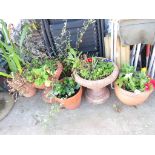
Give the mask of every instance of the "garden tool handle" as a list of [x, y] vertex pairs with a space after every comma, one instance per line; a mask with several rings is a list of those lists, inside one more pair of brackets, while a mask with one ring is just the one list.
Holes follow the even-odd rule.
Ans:
[[147, 44], [146, 47], [146, 57], [149, 57], [150, 53], [150, 44]]

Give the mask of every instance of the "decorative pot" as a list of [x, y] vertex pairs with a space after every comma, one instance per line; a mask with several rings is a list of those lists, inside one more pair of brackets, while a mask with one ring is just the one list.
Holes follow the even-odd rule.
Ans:
[[123, 103], [127, 105], [132, 106], [142, 104], [146, 99], [147, 101], [147, 99], [153, 91], [154, 90], [150, 90], [138, 93], [138, 94], [131, 92], [128, 91], [121, 88], [115, 83], [114, 86], [115, 93], [119, 100]]
[[48, 97], [47, 95], [51, 89], [51, 88], [46, 89], [43, 93], [42, 95], [42, 99], [47, 103], [53, 103], [57, 102], [59, 103], [67, 109], [71, 110], [75, 109], [80, 106], [82, 93], [82, 87], [80, 87], [79, 91], [73, 96], [66, 99], [62, 99], [55, 97]]
[[59, 103], [67, 109], [72, 110], [73, 110], [79, 107], [81, 103], [82, 91], [82, 86], [81, 86], [78, 92], [73, 96], [66, 99], [61, 99], [56, 97], [55, 100], [55, 101]]
[[[57, 65], [57, 69], [52, 77], [49, 77], [49, 80], [53, 81], [54, 80], [58, 80], [59, 79], [63, 69], [63, 66], [58, 60]], [[33, 82], [33, 86], [38, 89], [41, 89], [42, 90], [46, 88], [45, 83], [43, 83], [43, 84], [39, 86], [34, 83]]]
[[21, 94], [25, 97], [31, 97], [35, 95], [36, 93], [36, 88], [31, 85], [33, 84], [31, 84], [27, 82], [27, 83], [24, 84], [20, 90], [20, 94]]
[[107, 87], [106, 89], [106, 86], [112, 83], [117, 77], [119, 72], [118, 68], [114, 63], [114, 69], [111, 75], [110, 75], [103, 79], [99, 80], [88, 80], [84, 79], [77, 74], [75, 70], [73, 73], [74, 77], [76, 82], [83, 86], [87, 88], [85, 94], [85, 96], [88, 102], [95, 104], [101, 104], [105, 102], [109, 97], [110, 96], [110, 92], [109, 91]]

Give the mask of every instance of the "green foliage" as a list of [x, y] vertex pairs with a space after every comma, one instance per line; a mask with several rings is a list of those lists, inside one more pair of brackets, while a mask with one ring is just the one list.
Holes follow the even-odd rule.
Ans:
[[8, 78], [12, 78], [13, 77], [9, 74], [2, 72], [0, 72], [0, 76], [3, 76]]
[[145, 72], [135, 71], [135, 70], [134, 66], [127, 65], [123, 65], [120, 71], [120, 73], [118, 79], [116, 80], [116, 84], [121, 88], [122, 88], [128, 91], [134, 92], [136, 90], [142, 91], [142, 93], [145, 89], [145, 84], [149, 82], [149, 78], [146, 74]]
[[25, 71], [24, 75], [27, 80], [32, 83], [34, 83], [38, 86], [42, 85], [43, 84], [47, 85], [45, 86], [50, 86], [51, 82], [49, 78], [53, 76], [57, 68], [56, 60], [49, 59], [45, 59], [41, 61], [42, 60], [37, 59], [33, 59], [35, 60], [32, 60], [31, 64], [28, 64], [27, 68], [29, 68]]
[[[2, 28], [2, 33], [4, 37], [4, 41], [1, 41], [0, 39], [0, 45], [1, 53], [3, 57], [6, 61], [8, 65], [11, 72], [15, 73], [19, 72], [21, 75], [22, 71], [22, 62], [23, 62], [21, 58], [19, 56], [17, 52], [17, 48], [13, 42], [11, 40], [9, 36], [9, 32], [6, 25], [4, 21], [0, 19], [0, 24]], [[10, 77], [10, 75], [5, 74], [1, 73], [2, 76]]]
[[87, 58], [91, 60], [90, 62], [86, 60], [82, 59], [82, 52], [80, 52], [74, 49], [69, 46], [68, 51], [68, 56], [65, 60], [69, 67], [70, 65], [72, 69], [70, 70], [76, 70], [79, 75], [84, 78], [88, 80], [95, 80], [102, 79], [108, 76], [113, 72], [114, 68], [114, 66], [112, 62], [108, 61], [103, 61], [106, 59], [102, 58], [95, 57], [91, 58]]
[[93, 57], [92, 58], [91, 57], [92, 61], [93, 62], [86, 62], [84, 59], [82, 63], [81, 61], [81, 65], [80, 68], [77, 69], [79, 75], [85, 79], [90, 80], [97, 80], [102, 79], [108, 76], [113, 72], [114, 68], [114, 66], [112, 62], [105, 62], [103, 58]]
[[65, 77], [62, 81], [58, 81], [53, 84], [53, 89], [50, 93], [50, 95], [55, 96], [59, 98], [68, 98], [74, 95], [75, 94], [76, 94], [80, 87], [80, 85], [76, 83], [72, 77]]
[[81, 62], [80, 57], [82, 53], [83, 52], [80, 52], [76, 50], [71, 47], [70, 46], [69, 44], [68, 51], [68, 55], [66, 60], [65, 58], [66, 63], [70, 66], [71, 66], [71, 67], [73, 70], [79, 67], [80, 67]]

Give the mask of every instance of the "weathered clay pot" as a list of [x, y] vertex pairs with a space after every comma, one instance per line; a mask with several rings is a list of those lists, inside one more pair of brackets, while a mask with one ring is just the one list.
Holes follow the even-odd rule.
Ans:
[[57, 63], [57, 69], [54, 74], [53, 77], [54, 78], [58, 80], [59, 79], [61, 74], [63, 70], [63, 66], [62, 63], [58, 62]]
[[[59, 62], [57, 62], [57, 69], [52, 77], [49, 78], [49, 80], [58, 80], [59, 79], [62, 72], [63, 68], [62, 64]], [[39, 86], [34, 83], [33, 82], [33, 86], [38, 89], [41, 89], [42, 90], [46, 88], [45, 84], [43, 84]]]
[[25, 97], [31, 97], [35, 95], [36, 93], [36, 88], [32, 86], [33, 85], [29, 83], [25, 83], [20, 90], [21, 95], [23, 95]]
[[145, 99], [146, 101], [147, 99], [153, 91], [154, 90], [150, 90], [142, 92], [138, 94], [131, 92], [125, 90], [121, 88], [115, 83], [114, 85], [115, 89], [114, 88], [115, 92], [115, 93], [119, 100], [123, 103], [130, 106], [138, 105], [144, 103]]
[[77, 74], [76, 71], [73, 73], [75, 78], [75, 81], [81, 85], [87, 88], [85, 94], [85, 96], [88, 102], [95, 104], [101, 104], [105, 102], [109, 97], [110, 96], [110, 92], [109, 92], [108, 88], [105, 87], [110, 84], [117, 78], [119, 71], [118, 72], [118, 68], [114, 63], [114, 72], [113, 70], [112, 74], [105, 78], [100, 80], [88, 80], [84, 79]]
[[81, 103], [82, 91], [82, 86], [81, 86], [78, 92], [73, 96], [69, 98], [65, 99], [55, 98], [55, 101], [58, 102], [67, 109], [72, 110], [73, 110], [79, 107]]
[[10, 93], [14, 92], [16, 90], [18, 93], [19, 91], [19, 94], [25, 97], [31, 97], [35, 95], [36, 93], [36, 88], [30, 83], [26, 81], [27, 80], [22, 77], [22, 76], [19, 76], [15, 77], [15, 83], [13, 78], [11, 79], [7, 79], [8, 91], [9, 89]]
[[55, 97], [49, 97], [48, 94], [51, 90], [51, 87], [50, 87], [46, 89], [45, 89], [42, 94], [42, 98], [44, 102], [49, 103], [54, 103], [55, 101]]

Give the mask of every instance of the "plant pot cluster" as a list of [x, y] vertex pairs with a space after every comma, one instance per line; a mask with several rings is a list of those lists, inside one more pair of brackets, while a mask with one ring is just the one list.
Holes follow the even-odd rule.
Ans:
[[[100, 57], [86, 58], [80, 58], [80, 55], [78, 55], [78, 51], [74, 50], [75, 49], [70, 48], [68, 57], [66, 59], [67, 63], [71, 66], [72, 66], [72, 70], [73, 78], [69, 77], [78, 85], [79, 85], [79, 90], [75, 95], [70, 97], [69, 95], [67, 93], [70, 93], [72, 89], [75, 91], [75, 87], [74, 86], [64, 85], [64, 87], [61, 87], [66, 79], [65, 78], [61, 80], [60, 80], [58, 84], [54, 84], [54, 87], [45, 90], [42, 96], [43, 100], [46, 102], [51, 103], [58, 102], [64, 106], [68, 109], [73, 109], [77, 108], [80, 104], [82, 93], [82, 87], [86, 87], [85, 96], [88, 102], [95, 104], [99, 104], [103, 103], [110, 97], [110, 93], [108, 88], [106, 86], [110, 84], [117, 78], [118, 74], [118, 68], [111, 60], [104, 58]], [[69, 97], [65, 98], [65, 96], [61, 96], [57, 97], [59, 94], [63, 94], [66, 89], [66, 94], [69, 96]], [[58, 88], [59, 89], [60, 86], [60, 91], [56, 89]], [[57, 94], [56, 92], [55, 94], [55, 90], [57, 90]]]
[[137, 72], [133, 66], [127, 65], [122, 66], [121, 70], [119, 72], [118, 66], [109, 59], [101, 57], [89, 57], [83, 54], [77, 50], [72, 48], [68, 42], [66, 48], [67, 54], [64, 56], [56, 56], [53, 58], [46, 56], [39, 58], [33, 58], [25, 63], [21, 56], [18, 51], [22, 50], [23, 51], [25, 50], [22, 45], [24, 39], [22, 38], [19, 46], [13, 43], [11, 39], [9, 40], [10, 44], [7, 43], [9, 38], [9, 32], [3, 20], [0, 20], [2, 27], [4, 37], [5, 36], [3, 41], [0, 40], [0, 47], [3, 56], [8, 65], [8, 72], [0, 72], [0, 76], [6, 77], [9, 88], [10, 93], [14, 94], [16, 92], [23, 96], [27, 97], [31, 97], [35, 95], [38, 90], [43, 90], [42, 97], [43, 100], [48, 103], [53, 103], [57, 102], [67, 109], [75, 109], [80, 106], [83, 89], [85, 89], [85, 97], [87, 101], [93, 104], [100, 104], [105, 103], [110, 96], [110, 90], [106, 87], [114, 82], [115, 93], [119, 100], [123, 103], [129, 105], [135, 105], [142, 104], [150, 95], [155, 87], [155, 81], [147, 76], [146, 72], [141, 71]]

